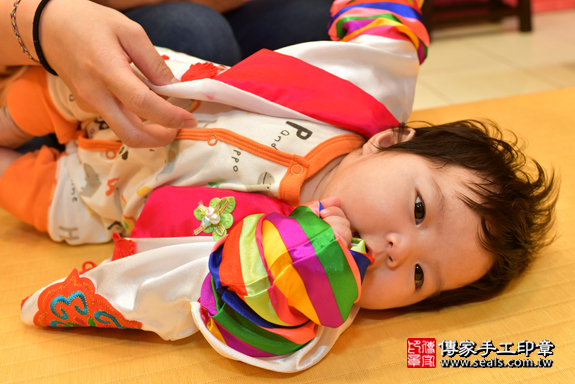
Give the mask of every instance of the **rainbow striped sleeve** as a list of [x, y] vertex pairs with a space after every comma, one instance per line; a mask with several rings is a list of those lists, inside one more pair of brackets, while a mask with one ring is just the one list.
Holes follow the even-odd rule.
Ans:
[[317, 202], [315, 206], [299, 206], [288, 216], [276, 213], [247, 216], [233, 228], [223, 242], [219, 243], [210, 256], [209, 267], [210, 273], [204, 281], [200, 300], [203, 320], [210, 332], [221, 341], [239, 352], [255, 357], [269, 357], [291, 353], [303, 347], [315, 337], [318, 325], [337, 328], [347, 320], [353, 304], [357, 301], [361, 293], [361, 282], [367, 268], [373, 260], [369, 255], [347, 249], [328, 224], [318, 217], [319, 207]]
[[420, 8], [424, 0], [389, 0], [385, 1], [369, 0], [336, 0], [333, 4], [331, 10], [331, 20], [329, 24], [329, 33], [332, 40], [350, 41], [361, 35], [375, 35], [412, 42], [417, 50], [420, 63], [426, 59], [429, 43], [429, 37], [423, 22]]

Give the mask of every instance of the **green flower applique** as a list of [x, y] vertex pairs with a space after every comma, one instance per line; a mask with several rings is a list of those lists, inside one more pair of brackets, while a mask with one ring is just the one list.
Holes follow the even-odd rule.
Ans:
[[198, 207], [194, 211], [194, 216], [202, 223], [199, 227], [195, 229], [194, 234], [197, 235], [201, 232], [208, 233], [212, 233], [212, 237], [216, 241], [226, 235], [228, 230], [233, 224], [233, 217], [230, 213], [235, 209], [236, 203], [234, 197], [224, 197], [223, 199], [215, 198], [211, 200], [208, 207], [204, 206], [200, 200]]

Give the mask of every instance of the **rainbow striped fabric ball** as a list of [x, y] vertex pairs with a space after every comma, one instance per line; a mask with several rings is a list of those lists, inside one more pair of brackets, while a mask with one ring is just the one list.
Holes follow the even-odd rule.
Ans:
[[361, 282], [367, 268], [373, 260], [369, 255], [347, 249], [343, 243], [328, 224], [318, 216], [322, 206], [317, 202], [308, 206], [299, 206], [288, 217], [279, 213], [261, 214], [247, 216], [224, 238], [217, 243], [210, 257], [209, 266], [210, 273], [204, 282], [200, 299], [203, 320], [210, 332], [221, 341], [237, 351], [253, 357], [268, 357], [288, 354], [302, 348], [315, 337], [318, 325], [337, 328], [347, 320], [351, 309], [361, 294]]

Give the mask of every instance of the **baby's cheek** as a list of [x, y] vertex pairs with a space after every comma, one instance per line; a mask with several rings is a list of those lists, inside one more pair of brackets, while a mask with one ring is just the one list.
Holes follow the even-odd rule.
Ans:
[[402, 283], [400, 275], [395, 271], [387, 269], [384, 264], [377, 265], [377, 259], [375, 265], [368, 267], [362, 283], [362, 291], [360, 299], [357, 304], [362, 308], [371, 309], [388, 309], [402, 307], [408, 305], [413, 304], [415, 299], [412, 294]]
[[370, 266], [366, 271], [364, 278], [362, 282], [362, 291], [364, 290], [368, 293], [383, 291], [385, 290], [386, 283], [382, 273], [377, 266]]
[[357, 304], [361, 307], [369, 308], [369, 303], [373, 302], [376, 297], [385, 294], [383, 285], [380, 278], [378, 280], [377, 267], [370, 266], [367, 270], [362, 281], [362, 290], [360, 298]]

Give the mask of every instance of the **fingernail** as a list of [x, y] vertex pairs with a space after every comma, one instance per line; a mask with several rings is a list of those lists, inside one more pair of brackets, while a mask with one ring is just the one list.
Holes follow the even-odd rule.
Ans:
[[197, 121], [194, 119], [188, 119], [183, 122], [179, 128], [182, 129], [191, 128], [195, 128], [197, 125]]
[[320, 211], [320, 216], [323, 217], [327, 216], [330, 213], [328, 209], [324, 209]]

